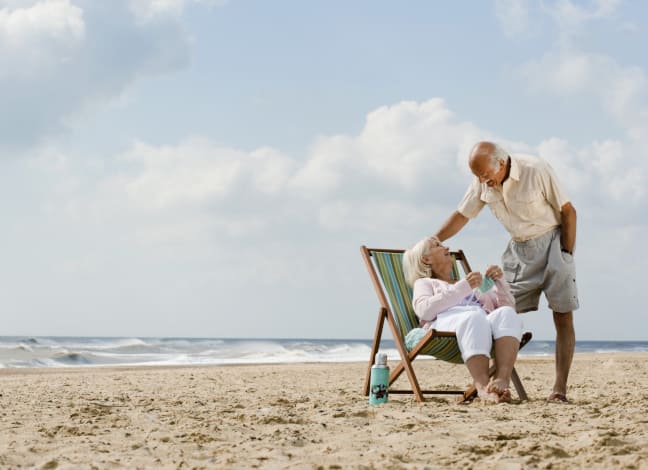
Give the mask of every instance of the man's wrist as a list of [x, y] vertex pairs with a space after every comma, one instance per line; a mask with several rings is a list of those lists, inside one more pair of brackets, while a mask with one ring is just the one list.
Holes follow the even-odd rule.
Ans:
[[573, 252], [563, 247], [561, 249], [562, 252], [567, 253], [571, 255], [573, 255]]

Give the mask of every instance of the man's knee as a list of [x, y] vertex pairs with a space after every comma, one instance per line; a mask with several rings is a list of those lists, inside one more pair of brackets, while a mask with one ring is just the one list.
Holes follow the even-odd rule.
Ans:
[[555, 312], [554, 310], [553, 315], [554, 323], [557, 329], [573, 329], [573, 314], [571, 311], [567, 312]]

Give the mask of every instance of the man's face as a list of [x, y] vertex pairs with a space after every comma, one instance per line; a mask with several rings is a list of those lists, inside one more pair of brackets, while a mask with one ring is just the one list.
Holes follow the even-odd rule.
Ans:
[[500, 161], [496, 167], [491, 166], [489, 157], [485, 155], [475, 159], [471, 165], [471, 170], [481, 183], [485, 183], [487, 186], [492, 187], [501, 184], [504, 178], [506, 171], [506, 162]]

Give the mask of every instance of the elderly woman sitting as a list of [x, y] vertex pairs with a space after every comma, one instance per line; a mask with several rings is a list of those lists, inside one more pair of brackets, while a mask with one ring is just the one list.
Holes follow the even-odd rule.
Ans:
[[[462, 357], [471, 375], [480, 399], [496, 402], [507, 402], [511, 401], [510, 379], [519, 348], [523, 325], [514, 308], [515, 302], [508, 284], [503, 278], [503, 274], [499, 266], [488, 266], [484, 273], [487, 278], [484, 287], [488, 287], [488, 277], [495, 285], [485, 293], [480, 291], [484, 278], [480, 272], [471, 272], [462, 280], [452, 280], [453, 260], [448, 249], [436, 237], [427, 237], [405, 252], [403, 262], [404, 273], [407, 281], [413, 288], [413, 306], [422, 328], [455, 332]], [[495, 356], [496, 374], [490, 382], [488, 371], [493, 339], [495, 343]]]

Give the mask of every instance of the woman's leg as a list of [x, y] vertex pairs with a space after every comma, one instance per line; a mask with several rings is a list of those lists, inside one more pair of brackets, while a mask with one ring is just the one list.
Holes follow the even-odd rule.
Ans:
[[492, 347], [492, 337], [491, 328], [485, 312], [479, 308], [470, 307], [462, 308], [456, 307], [439, 315], [434, 326], [439, 331], [452, 331], [456, 333], [459, 347], [464, 361], [468, 369], [479, 396], [483, 399], [491, 401], [497, 401], [499, 397], [496, 393], [488, 392], [489, 376], [488, 372], [490, 357], [490, 351]]
[[499, 401], [499, 395], [495, 392], [488, 390], [489, 384], [489, 376], [488, 372], [490, 359], [489, 356], [481, 355], [472, 355], [465, 363], [473, 380], [474, 385], [480, 398], [490, 401]]
[[495, 310], [488, 315], [488, 319], [495, 339], [495, 357], [496, 375], [488, 386], [488, 390], [501, 396], [501, 401], [510, 401], [510, 393], [509, 386], [512, 373], [519, 349], [519, 345], [523, 327], [521, 318], [517, 314], [511, 307], [502, 307]]

